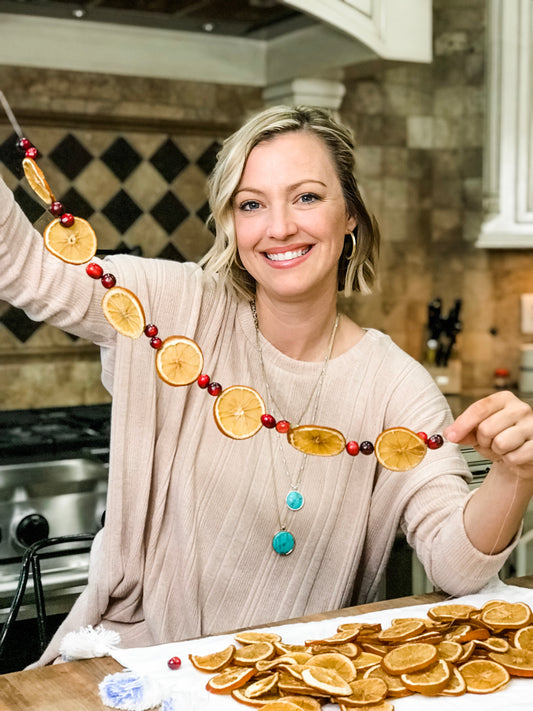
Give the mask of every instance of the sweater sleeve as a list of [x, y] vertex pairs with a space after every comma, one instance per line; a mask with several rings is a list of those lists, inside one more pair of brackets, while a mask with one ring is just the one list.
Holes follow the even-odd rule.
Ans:
[[114, 342], [116, 333], [106, 320], [101, 309], [102, 290], [98, 280], [93, 280], [86, 275], [84, 266], [67, 264], [50, 254], [44, 245], [41, 235], [33, 228], [16, 203], [12, 193], [0, 177], [0, 298], [23, 310], [34, 321], [45, 321], [59, 328], [103, 346], [108, 346]]

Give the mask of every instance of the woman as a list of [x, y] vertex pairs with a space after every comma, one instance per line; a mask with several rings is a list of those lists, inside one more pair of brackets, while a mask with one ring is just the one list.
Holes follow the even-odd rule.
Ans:
[[[195, 385], [173, 389], [156, 376], [153, 351], [143, 338], [133, 341], [116, 334], [101, 312], [102, 287], [78, 269], [50, 257], [3, 185], [0, 206], [0, 296], [25, 309], [29, 315], [95, 341], [102, 349], [103, 381], [113, 396], [109, 489], [106, 524], [93, 546], [89, 583], [41, 659], [44, 664], [56, 658], [60, 640], [67, 631], [101, 623], [120, 632], [123, 646], [140, 646], [200, 636], [341, 607], [353, 597], [363, 602], [374, 597], [399, 525], [425, 565], [432, 582], [453, 595], [476, 591], [502, 567], [531, 494], [533, 414], [511, 394], [499, 393], [475, 404], [453, 424], [446, 402], [425, 369], [378, 331], [362, 328], [336, 310], [337, 291], [368, 291], [373, 279], [379, 234], [361, 199], [353, 173], [353, 145], [349, 132], [318, 109], [277, 107], [257, 115], [225, 143], [210, 183], [210, 201], [217, 238], [203, 266], [117, 256], [104, 260], [104, 269], [137, 295], [162, 337], [183, 333], [202, 347], [206, 374], [223, 386], [248, 385], [263, 394], [269, 415], [294, 424], [319, 424], [335, 428], [353, 442], [374, 441], [384, 429], [395, 426], [444, 434], [451, 440], [408, 473], [383, 470], [373, 455], [308, 456], [291, 447], [284, 435], [264, 426], [255, 436], [238, 442], [222, 435], [214, 421], [209, 393]], [[453, 441], [478, 442], [484, 455], [497, 461], [485, 484], [470, 497], [465, 464]]]

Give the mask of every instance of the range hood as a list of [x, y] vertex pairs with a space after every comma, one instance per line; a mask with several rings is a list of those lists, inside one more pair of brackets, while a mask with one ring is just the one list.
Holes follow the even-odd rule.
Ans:
[[298, 11], [307, 20], [302, 23], [287, 23], [285, 31], [268, 36], [257, 33], [253, 36], [232, 36], [210, 32], [193, 32], [159, 26], [148, 26], [90, 19], [92, 12], [73, 14], [69, 17], [47, 14], [45, 8], [54, 6], [54, 2], [0, 2], [0, 65], [35, 67], [124, 75], [177, 79], [201, 82], [267, 87], [302, 77], [328, 76], [349, 66], [378, 59], [421, 62], [430, 62], [432, 57], [432, 0], [284, 0], [283, 5]]

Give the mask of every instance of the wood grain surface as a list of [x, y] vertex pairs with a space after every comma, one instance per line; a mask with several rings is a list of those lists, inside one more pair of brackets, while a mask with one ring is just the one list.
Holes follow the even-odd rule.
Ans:
[[[45, 667], [0, 675], [0, 711], [106, 711], [110, 708], [103, 705], [98, 694], [98, 685], [106, 675], [119, 671], [123, 668], [111, 656], [73, 662], [57, 664]], [[291, 623], [305, 621], [320, 620], [342, 616], [358, 615], [388, 609], [443, 601], [444, 596], [438, 593], [429, 593], [367, 604], [286, 621]], [[507, 583], [533, 589], [533, 575], [507, 580]], [[271, 624], [279, 625], [284, 623], [277, 622]]]

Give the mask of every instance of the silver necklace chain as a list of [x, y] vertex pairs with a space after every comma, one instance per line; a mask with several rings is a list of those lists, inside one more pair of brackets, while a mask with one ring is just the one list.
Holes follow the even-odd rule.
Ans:
[[[314, 397], [315, 399], [311, 422], [315, 422], [323, 384], [333, 348], [336, 333], [340, 318], [339, 314], [337, 313], [325, 356], [319, 376], [311, 392], [311, 395], [302, 411], [301, 416], [296, 420], [295, 424], [301, 424], [303, 417], [308, 410]], [[281, 415], [282, 411], [273, 396], [266, 373], [260, 337], [260, 333], [255, 302], [251, 300], [250, 304], [256, 333], [256, 341], [263, 378], [267, 395], [267, 406], [270, 410], [272, 403]], [[297, 474], [296, 481], [293, 482], [282, 445], [281, 438], [278, 438], [278, 444], [284, 467], [285, 472], [291, 491], [297, 491], [300, 485], [304, 470], [307, 458], [306, 453], [302, 454], [301, 462]], [[272, 465], [273, 467], [273, 452], [271, 446]], [[282, 525], [280, 519], [280, 527], [284, 527]]]

